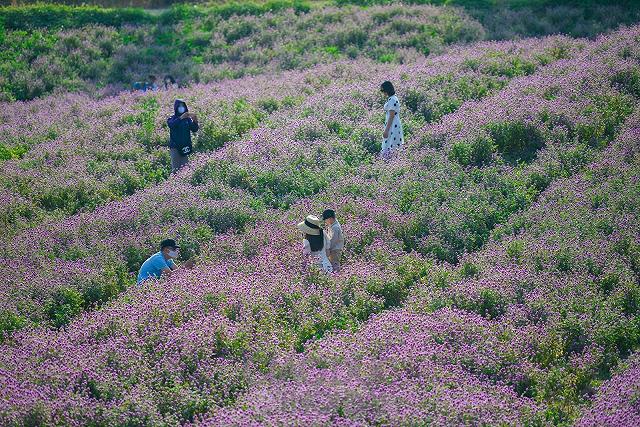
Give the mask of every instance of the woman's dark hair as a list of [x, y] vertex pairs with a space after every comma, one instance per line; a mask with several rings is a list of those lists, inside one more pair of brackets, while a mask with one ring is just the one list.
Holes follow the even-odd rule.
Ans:
[[[169, 89], [169, 85], [172, 85], [176, 83], [175, 79], [170, 75], [166, 75], [163, 80], [165, 88], [165, 89]], [[169, 84], [168, 85], [167, 80], [169, 80]]]
[[306, 234], [305, 237], [309, 242], [310, 244], [311, 251], [314, 252], [318, 251], [323, 249], [324, 245], [324, 239], [323, 232], [321, 229], [319, 235], [314, 235]]
[[387, 94], [388, 96], [392, 96], [395, 95], [395, 90], [393, 85], [390, 81], [386, 81], [381, 84], [381, 90]]

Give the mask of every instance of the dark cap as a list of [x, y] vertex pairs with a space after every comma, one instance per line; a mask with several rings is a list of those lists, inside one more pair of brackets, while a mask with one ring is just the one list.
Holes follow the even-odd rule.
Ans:
[[160, 249], [162, 250], [166, 247], [172, 247], [179, 248], [179, 247], [173, 239], [166, 239], [162, 241], [160, 245]]
[[322, 214], [322, 219], [325, 220], [329, 218], [335, 218], [335, 211], [330, 209], [326, 209]]

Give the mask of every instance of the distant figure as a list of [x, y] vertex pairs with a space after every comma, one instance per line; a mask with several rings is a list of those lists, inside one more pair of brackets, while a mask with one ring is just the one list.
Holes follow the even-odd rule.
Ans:
[[[141, 266], [137, 279], [137, 285], [150, 278], [154, 278], [158, 279], [163, 275], [169, 275], [178, 268], [174, 261], [179, 255], [179, 247], [173, 239], [166, 239], [161, 242], [160, 251], [148, 258]], [[190, 268], [195, 264], [190, 260], [184, 263], [186, 267]]]
[[389, 98], [384, 105], [384, 110], [386, 114], [385, 123], [385, 129], [383, 135], [383, 141], [380, 154], [384, 158], [388, 158], [391, 154], [397, 150], [403, 145], [404, 141], [403, 131], [399, 113], [400, 113], [400, 104], [399, 100], [395, 94], [395, 90], [393, 84], [389, 81], [385, 81], [381, 86], [381, 91]]
[[132, 84], [132, 90], [135, 91], [144, 91], [145, 89], [145, 83], [143, 82], [137, 81]]
[[175, 79], [170, 75], [166, 75], [164, 78], [164, 86], [165, 90], [173, 89], [177, 89], [179, 87], [178, 86]]
[[333, 272], [339, 272], [341, 257], [344, 246], [344, 235], [341, 226], [336, 218], [335, 211], [330, 209], [328, 209], [323, 212], [322, 217], [327, 227], [326, 234], [328, 241], [328, 246], [326, 249], [328, 258], [332, 266]]
[[198, 121], [196, 114], [189, 112], [186, 103], [182, 100], [176, 99], [174, 103], [174, 115], [168, 118], [167, 122], [170, 130], [170, 137], [169, 146], [170, 152], [172, 173], [174, 173], [183, 166], [188, 163], [188, 157], [193, 151], [191, 136], [191, 132], [197, 132], [199, 128]]
[[333, 272], [332, 266], [327, 256], [326, 249], [328, 246], [328, 241], [322, 229], [322, 221], [317, 217], [309, 214], [302, 223], [297, 224], [298, 229], [303, 232], [303, 255], [311, 258], [312, 262], [322, 270], [329, 273]]
[[158, 86], [156, 80], [156, 76], [152, 74], [148, 75], [148, 80], [149, 81], [145, 82], [145, 91], [150, 90], [154, 91], [158, 90]]

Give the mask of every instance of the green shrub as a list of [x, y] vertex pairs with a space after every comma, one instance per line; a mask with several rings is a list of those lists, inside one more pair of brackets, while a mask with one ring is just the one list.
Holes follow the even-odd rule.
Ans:
[[74, 318], [83, 311], [85, 303], [83, 296], [78, 290], [71, 288], [61, 288], [54, 293], [52, 299], [47, 305], [46, 311], [51, 324], [57, 328], [65, 326]]
[[391, 280], [371, 280], [367, 282], [365, 289], [368, 293], [376, 297], [381, 298], [384, 302], [384, 309], [401, 306], [407, 297], [409, 292], [409, 287], [406, 282], [399, 280], [389, 281]]
[[488, 124], [486, 128], [494, 142], [497, 149], [507, 161], [515, 163], [522, 161], [529, 162], [535, 159], [538, 150], [542, 148], [545, 144], [544, 139], [539, 130], [532, 124], [517, 121], [515, 122], [496, 122]]
[[640, 71], [636, 68], [632, 68], [627, 70], [617, 72], [612, 78], [612, 84], [620, 90], [637, 98], [640, 98]]
[[564, 273], [571, 272], [574, 268], [574, 255], [569, 250], [565, 249], [560, 249], [555, 255], [556, 268], [561, 272], [566, 272]]
[[5, 160], [14, 159], [18, 159], [22, 158], [24, 154], [28, 151], [29, 147], [24, 144], [14, 145], [9, 147], [2, 143], [0, 143], [0, 161]]
[[117, 296], [135, 282], [134, 277], [130, 273], [127, 267], [121, 264], [107, 267], [104, 271], [102, 271], [100, 276], [92, 278], [84, 288], [82, 296], [85, 310], [91, 310], [109, 301]]
[[37, 28], [73, 28], [80, 27], [90, 24], [100, 24], [108, 26], [121, 26], [127, 24], [142, 24], [154, 22], [153, 16], [141, 9], [127, 8], [110, 9], [94, 6], [69, 6], [57, 4], [37, 4], [35, 5], [0, 7], [0, 20], [8, 30], [25, 30]]
[[157, 114], [160, 109], [160, 105], [155, 96], [147, 96], [140, 99], [135, 107], [135, 110], [139, 111], [136, 115], [126, 117], [127, 122], [136, 124], [139, 126], [138, 139], [142, 145], [149, 149], [157, 148], [158, 146], [167, 144], [165, 140], [158, 141], [153, 138], [155, 133], [156, 125], [155, 121]]
[[461, 268], [460, 273], [461, 277], [466, 278], [473, 278], [478, 276], [480, 271], [478, 266], [475, 264], [471, 262], [464, 262]]
[[93, 209], [98, 205], [105, 201], [105, 194], [97, 192], [82, 182], [80, 182], [71, 187], [54, 187], [39, 195], [38, 203], [45, 210], [50, 211], [61, 210], [70, 215], [85, 209]]
[[21, 316], [15, 313], [6, 310], [0, 311], [0, 344], [15, 331], [21, 328], [26, 324], [26, 320]]
[[618, 287], [620, 280], [619, 275], [614, 273], [609, 273], [600, 278], [597, 282], [602, 292], [606, 295], [608, 295]]
[[379, 153], [382, 147], [382, 136], [378, 133], [370, 129], [358, 129], [353, 133], [352, 140], [356, 142], [360, 145], [370, 154], [374, 155]]
[[492, 161], [494, 146], [492, 139], [487, 136], [480, 136], [470, 141], [457, 141], [453, 143], [449, 155], [450, 160], [455, 161], [464, 166], [480, 166], [488, 164]]
[[124, 248], [122, 252], [124, 257], [125, 263], [126, 268], [128, 272], [137, 272], [140, 268], [142, 264], [146, 259], [149, 255], [147, 250], [136, 246], [129, 245]]
[[592, 147], [599, 148], [605, 147], [616, 135], [619, 127], [634, 109], [634, 99], [628, 95], [614, 94], [596, 97], [593, 101], [595, 106], [590, 108], [590, 112], [595, 113], [596, 119], [587, 123], [580, 123], [576, 125], [575, 132], [579, 141]]
[[496, 291], [489, 289], [483, 289], [480, 293], [480, 299], [476, 304], [474, 308], [477, 313], [484, 317], [491, 318], [496, 318], [502, 315], [506, 310], [507, 305], [502, 295]]
[[515, 262], [518, 263], [522, 262], [525, 252], [525, 242], [521, 240], [513, 240], [508, 244], [506, 248], [506, 252], [507, 256]]
[[238, 231], [243, 231], [246, 225], [255, 221], [255, 216], [247, 209], [236, 209], [228, 207], [222, 207], [218, 208], [208, 208], [201, 212], [200, 212], [198, 216], [205, 220], [211, 230], [217, 233], [224, 233], [232, 229]]
[[595, 342], [614, 354], [623, 359], [629, 356], [640, 344], [640, 318], [637, 316], [621, 316], [610, 321], [605, 326], [598, 329], [595, 333]]
[[229, 115], [218, 119], [215, 123], [209, 122], [204, 122], [199, 132], [196, 145], [199, 150], [214, 150], [222, 147], [226, 143], [238, 139], [248, 131], [257, 127], [266, 116], [264, 112], [253, 106], [243, 99], [238, 99], [229, 104], [224, 110]]

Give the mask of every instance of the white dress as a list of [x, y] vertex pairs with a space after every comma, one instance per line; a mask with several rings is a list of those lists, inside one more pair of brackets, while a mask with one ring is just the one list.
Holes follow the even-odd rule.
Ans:
[[385, 121], [385, 130], [389, 121], [390, 111], [395, 111], [394, 119], [389, 130], [388, 138], [383, 140], [381, 151], [381, 155], [385, 156], [400, 148], [404, 142], [404, 138], [402, 126], [399, 113], [400, 113], [400, 103], [398, 97], [394, 95], [387, 100], [384, 106], [384, 110], [386, 114]]
[[329, 273], [333, 272], [333, 268], [330, 262], [326, 253], [326, 249], [328, 246], [328, 242], [326, 234], [324, 236], [324, 245], [322, 249], [318, 251], [311, 251], [310, 243], [307, 239], [303, 239], [303, 255], [311, 257], [311, 262], [317, 266], [324, 271]]

